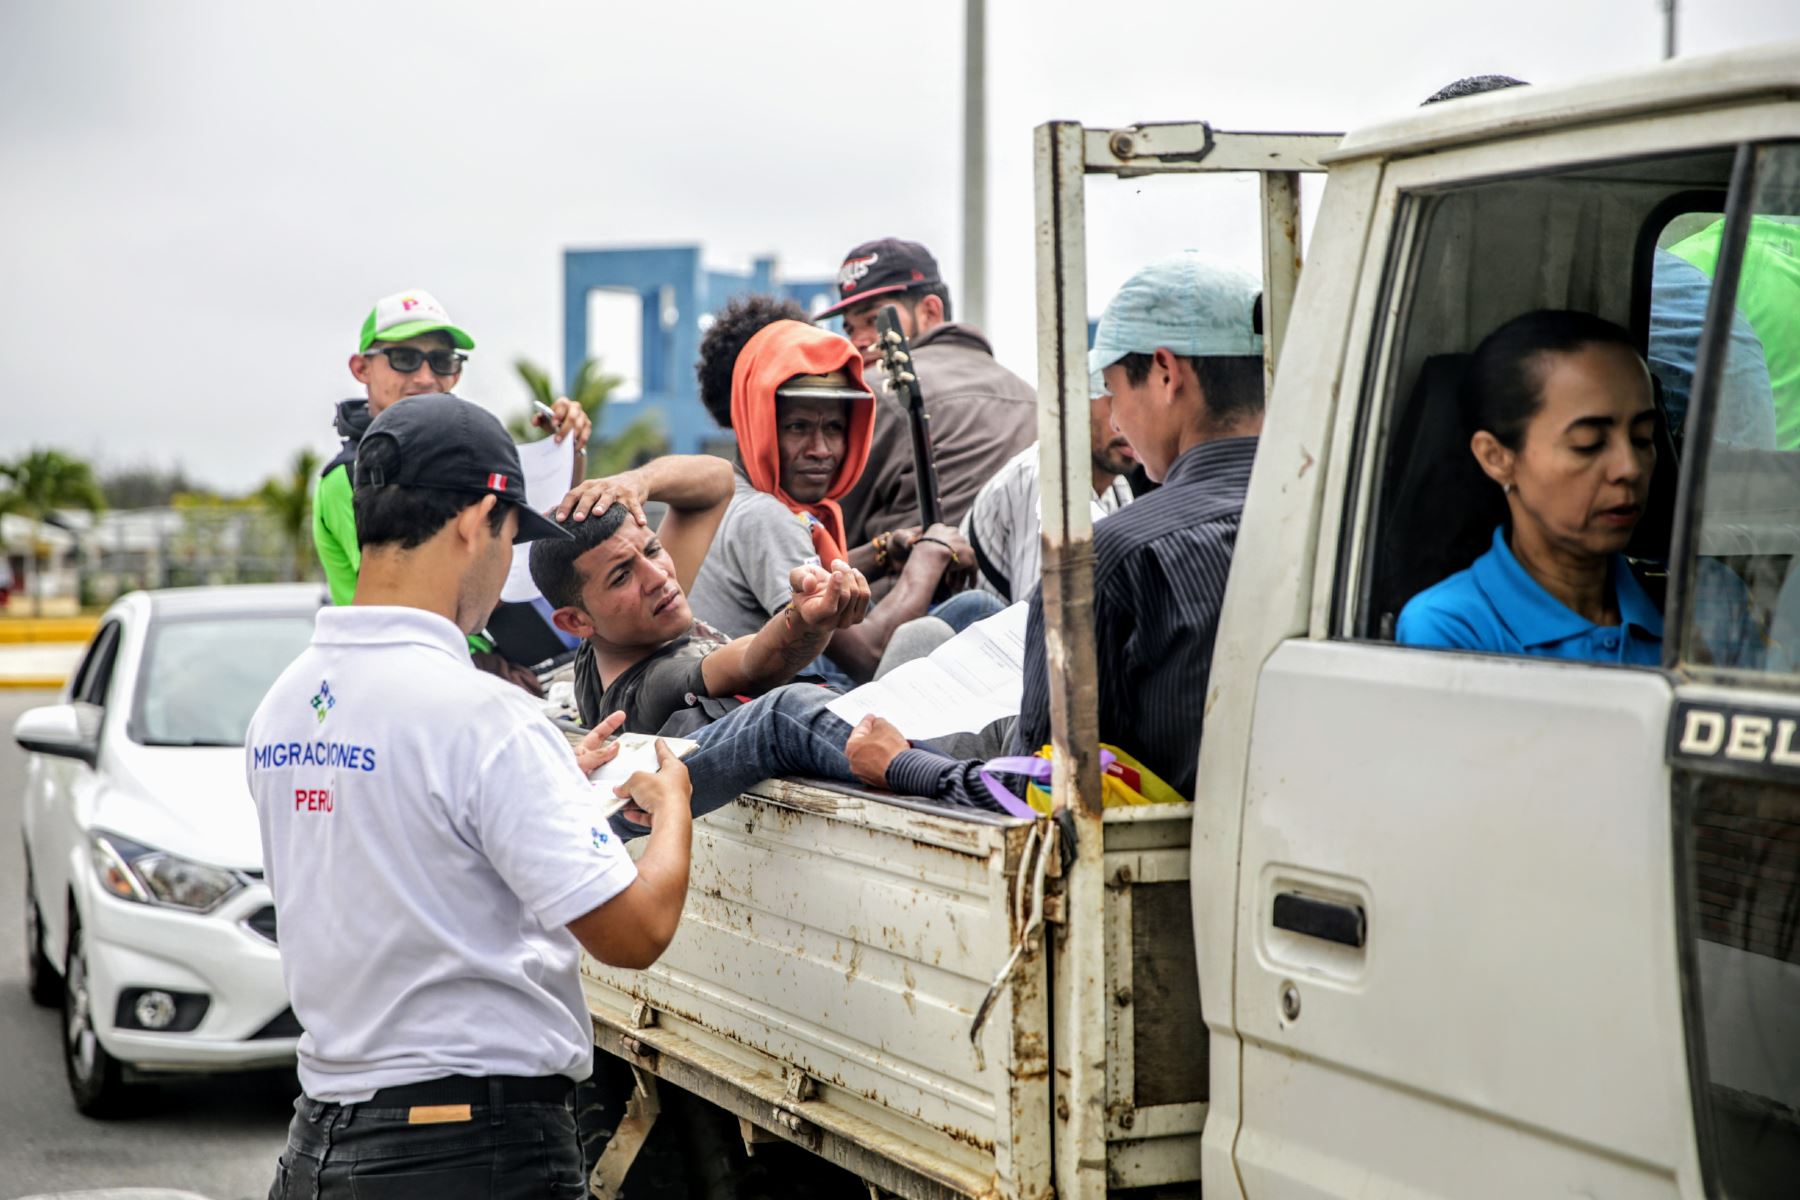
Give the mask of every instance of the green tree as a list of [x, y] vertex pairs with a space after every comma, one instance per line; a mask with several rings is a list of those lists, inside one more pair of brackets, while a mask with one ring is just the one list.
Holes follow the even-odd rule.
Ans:
[[311, 534], [311, 486], [320, 464], [319, 455], [309, 447], [297, 451], [287, 474], [269, 477], [253, 497], [273, 519], [287, 551], [289, 566], [288, 578], [295, 580], [306, 579], [313, 561]]
[[[596, 433], [588, 449], [588, 477], [601, 477], [618, 473], [668, 450], [668, 444], [659, 421], [649, 414], [637, 418], [611, 439], [603, 439]], [[623, 381], [620, 377], [603, 372], [599, 359], [587, 358], [580, 366], [567, 396], [582, 407], [598, 431], [606, 402]], [[559, 395], [547, 371], [522, 357], [513, 365], [536, 401], [550, 406]], [[517, 440], [538, 440], [550, 434], [532, 421], [533, 409], [507, 423], [509, 431]]]
[[0, 476], [5, 480], [5, 490], [0, 492], [0, 511], [28, 517], [33, 521], [32, 572], [33, 615], [41, 615], [43, 584], [48, 549], [42, 533], [46, 519], [59, 509], [80, 509], [97, 513], [107, 506], [91, 465], [80, 459], [53, 449], [34, 449], [12, 462], [0, 464]]

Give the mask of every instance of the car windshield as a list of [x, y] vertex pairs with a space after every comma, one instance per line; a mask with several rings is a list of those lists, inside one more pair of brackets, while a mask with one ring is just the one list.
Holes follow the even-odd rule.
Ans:
[[168, 620], [153, 626], [139, 678], [131, 730], [132, 740], [148, 746], [242, 746], [249, 719], [277, 676], [309, 642], [314, 628], [310, 611], [279, 614], [227, 615]]

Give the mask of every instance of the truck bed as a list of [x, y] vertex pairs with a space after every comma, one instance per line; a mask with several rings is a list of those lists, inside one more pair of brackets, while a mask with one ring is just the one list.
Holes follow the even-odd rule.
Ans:
[[[599, 1047], [737, 1114], [762, 1132], [796, 1142], [898, 1195], [920, 1197], [1039, 1197], [1048, 1193], [1055, 1106], [1048, 1039], [1055, 924], [1020, 954], [972, 1044], [970, 1026], [1030, 918], [1035, 868], [1049, 824], [947, 810], [889, 795], [774, 779], [696, 823], [690, 895], [679, 934], [656, 967], [635, 973], [584, 961], [584, 980]], [[1190, 804], [1110, 811], [1107, 818], [1108, 1162], [1117, 1187], [1197, 1180], [1206, 1083], [1205, 1032], [1199, 1019], [1187, 882]], [[1056, 855], [1045, 856], [1054, 917]]]

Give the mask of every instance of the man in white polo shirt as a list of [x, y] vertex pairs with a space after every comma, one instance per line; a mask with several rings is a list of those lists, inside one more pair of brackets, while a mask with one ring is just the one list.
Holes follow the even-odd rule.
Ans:
[[636, 867], [611, 831], [585, 774], [611, 756], [604, 724], [574, 753], [527, 693], [472, 667], [466, 637], [495, 605], [517, 541], [568, 535], [525, 505], [518, 454], [496, 418], [453, 396], [423, 396], [383, 411], [365, 433], [355, 463], [355, 521], [363, 557], [352, 605], [321, 611], [312, 644], [271, 688], [248, 729], [246, 765], [261, 824], [265, 869], [280, 917], [284, 977], [300, 1024], [300, 1096], [272, 1196], [583, 1196], [582, 1163], [568, 1096], [591, 1069], [591, 1028], [578, 980], [579, 948], [614, 966], [651, 964], [673, 937], [686, 893], [691, 823], [686, 770], [663, 746], [660, 771], [635, 775], [619, 792], [656, 821]]

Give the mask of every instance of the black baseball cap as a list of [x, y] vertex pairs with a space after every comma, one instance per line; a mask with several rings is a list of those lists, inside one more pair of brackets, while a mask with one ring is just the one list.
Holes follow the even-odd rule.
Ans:
[[[572, 534], [553, 520], [531, 509], [526, 499], [524, 477], [516, 447], [499, 420], [479, 406], [446, 392], [409, 397], [392, 404], [374, 419], [361, 439], [352, 478], [355, 488], [390, 486], [439, 489], [477, 496], [490, 494], [519, 510], [515, 544], [547, 537], [572, 538]], [[392, 443], [398, 452], [398, 469], [370, 470], [362, 453], [381, 439]]]
[[873, 296], [898, 293], [941, 284], [938, 262], [923, 244], [892, 238], [884, 238], [862, 244], [851, 250], [841, 266], [837, 281], [840, 301], [818, 314], [818, 320], [834, 316], [850, 306]]

